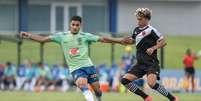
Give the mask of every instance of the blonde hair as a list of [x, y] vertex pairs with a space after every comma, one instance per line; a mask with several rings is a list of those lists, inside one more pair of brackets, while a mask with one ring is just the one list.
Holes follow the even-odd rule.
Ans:
[[143, 17], [149, 20], [151, 19], [151, 15], [152, 11], [148, 8], [138, 8], [135, 13], [136, 17]]

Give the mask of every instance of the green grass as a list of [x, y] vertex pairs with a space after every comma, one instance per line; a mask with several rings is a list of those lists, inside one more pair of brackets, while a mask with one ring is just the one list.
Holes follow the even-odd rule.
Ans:
[[[29, 92], [0, 92], [0, 100], [3, 101], [85, 101], [84, 97], [81, 92], [69, 92], [65, 93], [53, 92], [33, 93]], [[139, 97], [130, 93], [129, 94], [121, 93], [104, 93], [103, 97], [103, 101], [141, 101], [143, 100]], [[201, 97], [200, 98], [200, 94], [176, 94], [180, 99], [180, 101], [199, 101]], [[153, 101], [170, 101], [161, 95], [157, 94], [156, 94], [152, 94], [153, 97]]]
[[[165, 51], [165, 68], [170, 69], [179, 69], [183, 68], [182, 59], [184, 55], [187, 48], [191, 48], [195, 51], [201, 50], [201, 45], [200, 47], [201, 41], [201, 36], [169, 36], [167, 37], [166, 37], [168, 45], [166, 46]], [[105, 63], [109, 65], [110, 65], [111, 61], [110, 56], [111, 58], [111, 44], [108, 44], [96, 43], [91, 45], [91, 56], [93, 61], [96, 65], [101, 63]], [[57, 63], [59, 64], [63, 63], [63, 59], [62, 52], [58, 44], [52, 43], [46, 43], [45, 46], [45, 50], [44, 59], [46, 63], [53, 64]], [[10, 61], [16, 63], [17, 57], [17, 52], [16, 47], [18, 46], [14, 43], [9, 42], [1, 41], [0, 46], [0, 62], [5, 63], [3, 62]], [[39, 51], [40, 44], [35, 42], [25, 41], [22, 46], [22, 60], [26, 59], [30, 59], [34, 61], [34, 62], [38, 62], [40, 59], [40, 55], [39, 57], [40, 49]], [[115, 61], [116, 63], [120, 63], [120, 59], [122, 54], [126, 52], [124, 52], [124, 46], [119, 45], [115, 45]], [[195, 63], [195, 67], [201, 69], [201, 60], [199, 60]]]

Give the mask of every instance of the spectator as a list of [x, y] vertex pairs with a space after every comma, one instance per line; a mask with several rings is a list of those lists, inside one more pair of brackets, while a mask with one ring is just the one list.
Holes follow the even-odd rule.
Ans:
[[120, 83], [119, 81], [120, 75], [120, 69], [117, 64], [113, 64], [109, 71], [109, 81], [110, 87], [112, 90], [113, 91], [118, 91]]
[[183, 61], [185, 73], [185, 80], [187, 83], [186, 82], [187, 86], [185, 88], [186, 92], [188, 92], [189, 88], [188, 84], [189, 85], [188, 81], [189, 83], [189, 79], [191, 79], [192, 91], [193, 93], [195, 90], [195, 83], [194, 78], [195, 74], [194, 61], [198, 59], [198, 57], [194, 54], [190, 48], [189, 47], [186, 51], [186, 55], [184, 56]]
[[133, 63], [134, 65], [135, 59], [135, 55], [133, 54], [132, 47], [130, 46], [126, 46], [125, 48], [126, 54], [123, 54], [122, 58], [121, 58], [123, 65], [124, 63], [125, 68], [124, 68], [126, 72], [127, 72], [129, 68], [130, 68]]
[[48, 80], [50, 80], [49, 85], [50, 83], [50, 90], [59, 90], [59, 87], [61, 87], [62, 83], [61, 79], [59, 73], [60, 75], [61, 70], [59, 66], [55, 64], [54, 66], [53, 64], [53, 66], [50, 71], [52, 71], [50, 73], [50, 77], [52, 77]]
[[36, 80], [37, 78], [36, 83], [36, 90], [37, 92], [42, 91], [44, 91], [46, 86], [47, 86], [48, 82], [46, 81], [47, 71], [45, 71], [49, 69], [46, 69], [45, 65], [43, 63], [39, 62], [37, 66], [36, 73]]
[[27, 91], [34, 91], [34, 89], [36, 82], [36, 66], [33, 65], [31, 60], [28, 60], [28, 62], [27, 60], [25, 64], [26, 68], [26, 76], [25, 85], [24, 89]]
[[0, 90], [3, 90], [4, 88], [3, 82], [4, 70], [4, 65], [2, 64], [0, 64]]
[[20, 65], [17, 69], [17, 79], [16, 77], [17, 90], [19, 90], [23, 87], [26, 80], [26, 69], [25, 65]]
[[72, 75], [71, 77], [70, 72], [68, 66], [65, 64], [64, 63], [62, 70], [61, 68], [60, 77], [62, 81], [62, 90], [63, 92], [67, 91], [70, 87], [71, 85], [72, 87], [74, 83], [73, 80]]
[[16, 70], [15, 66], [10, 63], [12, 62], [7, 62], [6, 65], [4, 73], [5, 73], [4, 76], [4, 82], [5, 90], [9, 89], [12, 90], [13, 90], [16, 85], [16, 81], [15, 78], [16, 74]]

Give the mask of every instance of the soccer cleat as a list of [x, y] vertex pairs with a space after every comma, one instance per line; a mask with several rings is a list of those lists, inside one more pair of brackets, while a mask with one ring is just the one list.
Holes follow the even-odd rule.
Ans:
[[150, 96], [149, 96], [145, 98], [144, 101], [152, 101], [152, 97]]
[[174, 100], [175, 101], [179, 101], [179, 98], [176, 96]]

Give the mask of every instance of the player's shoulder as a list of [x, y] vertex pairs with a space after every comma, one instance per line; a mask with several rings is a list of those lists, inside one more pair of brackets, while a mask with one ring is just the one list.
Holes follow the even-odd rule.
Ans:
[[156, 32], [158, 31], [156, 28], [150, 25], [148, 25], [148, 29], [152, 30]]
[[139, 29], [138, 25], [137, 27], [134, 27], [132, 34], [136, 34], [135, 35], [138, 33]]
[[69, 32], [58, 32], [54, 34], [60, 36], [67, 35], [71, 32], [67, 31]]
[[80, 35], [83, 36], [88, 36], [93, 34], [86, 32], [85, 32], [80, 32]]
[[137, 27], [134, 27], [133, 31], [135, 31], [139, 30], [139, 29], [138, 25]]

